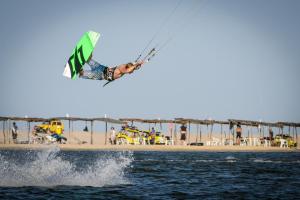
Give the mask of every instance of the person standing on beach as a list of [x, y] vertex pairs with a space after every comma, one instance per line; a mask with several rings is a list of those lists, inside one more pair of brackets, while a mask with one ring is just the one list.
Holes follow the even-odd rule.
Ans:
[[116, 143], [116, 133], [114, 127], [111, 127], [110, 138], [112, 146], [113, 145], [117, 144]]
[[236, 133], [236, 141], [237, 145], [240, 145], [241, 141], [242, 133], [242, 129], [240, 123], [237, 124]]
[[272, 146], [273, 144], [274, 139], [273, 135], [273, 131], [271, 127], [269, 129], [269, 139]]
[[186, 138], [187, 128], [185, 124], [182, 124], [180, 128], [181, 138], [180, 136], [181, 144], [182, 145], [186, 145]]
[[12, 131], [12, 135], [13, 141], [16, 145], [17, 142], [18, 128], [15, 122], [13, 122]]
[[156, 132], [153, 126], [151, 130], [151, 131], [149, 135], [150, 135], [150, 144], [155, 144], [155, 140]]

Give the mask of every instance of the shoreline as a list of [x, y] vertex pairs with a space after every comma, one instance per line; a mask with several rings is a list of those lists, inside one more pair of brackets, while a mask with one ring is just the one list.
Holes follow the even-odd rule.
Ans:
[[146, 151], [179, 152], [300, 152], [300, 149], [294, 148], [265, 147], [241, 146], [184, 146], [176, 145], [172, 146], [158, 145], [85, 145], [63, 144], [55, 145], [27, 144], [0, 144], [0, 150], [36, 150], [47, 149], [51, 147], [57, 146], [63, 151]]

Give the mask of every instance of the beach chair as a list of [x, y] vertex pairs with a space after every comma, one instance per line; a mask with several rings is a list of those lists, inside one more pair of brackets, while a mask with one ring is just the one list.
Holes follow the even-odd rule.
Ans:
[[259, 138], [253, 138], [253, 146], [260, 146], [261, 143]]
[[221, 144], [220, 139], [216, 138], [214, 138], [213, 136], [211, 145], [214, 146], [219, 146]]
[[280, 148], [284, 148], [289, 146], [288, 145], [287, 140], [283, 139], [280, 139]]
[[248, 139], [246, 138], [242, 138], [240, 144], [240, 146], [247, 146], [248, 144]]
[[165, 145], [174, 145], [174, 140], [170, 138], [165, 141]]
[[232, 146], [233, 146], [234, 142], [233, 140], [229, 140], [229, 138], [226, 142], [227, 145]]
[[270, 140], [264, 139], [264, 147], [270, 147], [271, 145], [271, 144]]
[[211, 146], [211, 141], [206, 141], [206, 146]]

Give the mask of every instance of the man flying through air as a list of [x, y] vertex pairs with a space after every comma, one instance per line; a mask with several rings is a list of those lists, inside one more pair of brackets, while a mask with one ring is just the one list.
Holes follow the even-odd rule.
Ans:
[[92, 59], [92, 53], [87, 62], [88, 65], [90, 66], [91, 70], [82, 70], [78, 73], [80, 78], [96, 80], [105, 80], [109, 81], [109, 82], [117, 79], [121, 77], [125, 74], [131, 73], [135, 70], [139, 69], [145, 62], [146, 61], [139, 61], [132, 63], [122, 64], [115, 67], [110, 67], [102, 65], [96, 61]]
[[[140, 68], [144, 63], [149, 61], [155, 54], [155, 49], [153, 48], [142, 60], [138, 61], [141, 55], [139, 57], [135, 62], [131, 62], [126, 64], [122, 64], [114, 67], [105, 66], [92, 59], [92, 54], [96, 44], [101, 34], [93, 31], [89, 31], [84, 34], [76, 45], [71, 56], [69, 58], [66, 64], [64, 69], [63, 76], [72, 79], [76, 79], [77, 75], [81, 78], [95, 80], [107, 80], [107, 83], [103, 84], [105, 85], [121, 77], [125, 74], [128, 74]], [[83, 67], [87, 63], [91, 68], [84, 70]]]

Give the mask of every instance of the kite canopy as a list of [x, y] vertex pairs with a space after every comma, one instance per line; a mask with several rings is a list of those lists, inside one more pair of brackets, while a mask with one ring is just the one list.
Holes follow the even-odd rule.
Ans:
[[74, 49], [71, 56], [69, 58], [64, 70], [63, 75], [64, 76], [70, 78], [75, 79], [77, 74], [82, 70], [84, 64], [85, 64], [92, 53], [98, 40], [101, 34], [93, 31], [87, 31], [81, 38]]

